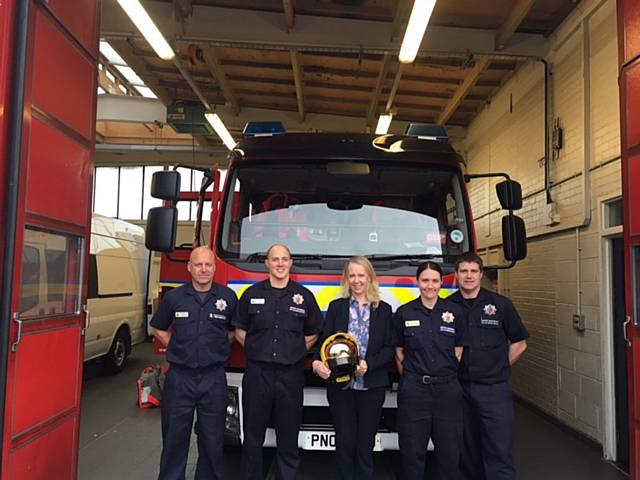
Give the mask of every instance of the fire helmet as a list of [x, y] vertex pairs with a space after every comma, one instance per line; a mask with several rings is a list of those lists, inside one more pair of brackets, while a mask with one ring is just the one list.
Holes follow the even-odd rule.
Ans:
[[359, 348], [357, 340], [350, 334], [343, 332], [337, 332], [326, 339], [323, 343], [320, 350], [321, 358], [322, 362], [331, 370], [330, 380], [336, 383], [343, 383], [348, 382], [354, 379], [356, 368], [359, 362]]

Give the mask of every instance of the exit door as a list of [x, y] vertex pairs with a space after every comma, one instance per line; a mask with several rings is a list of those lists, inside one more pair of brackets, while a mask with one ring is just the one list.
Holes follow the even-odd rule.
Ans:
[[1, 480], [76, 479], [77, 456], [83, 352], [84, 304], [86, 300], [85, 274], [89, 248], [95, 118], [98, 18], [98, 0], [0, 0], [0, 170], [8, 176], [0, 178], [3, 197], [0, 212], [3, 259], [2, 314], [0, 325], [2, 356], [1, 361], [2, 407]]
[[640, 241], [640, 55], [640, 3], [636, 0], [618, 0], [618, 32], [619, 40], [621, 135], [622, 165], [622, 182], [624, 209], [624, 241], [626, 297], [626, 314], [625, 331], [628, 343], [629, 427], [630, 474], [632, 479], [640, 480]]

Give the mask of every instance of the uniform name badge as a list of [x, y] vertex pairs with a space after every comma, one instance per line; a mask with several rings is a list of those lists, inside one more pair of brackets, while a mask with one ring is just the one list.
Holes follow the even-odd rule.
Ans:
[[189, 312], [175, 312], [175, 318], [188, 318], [189, 316]]
[[265, 304], [265, 299], [263, 298], [251, 298], [251, 299], [250, 303], [253, 305], [261, 305]]
[[420, 325], [420, 320], [406, 320], [404, 324], [406, 328], [407, 327], [419, 327]]

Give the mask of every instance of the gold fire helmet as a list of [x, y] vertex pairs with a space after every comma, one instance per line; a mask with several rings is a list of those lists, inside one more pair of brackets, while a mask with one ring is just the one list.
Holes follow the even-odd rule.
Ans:
[[337, 332], [326, 339], [320, 348], [321, 360], [331, 371], [330, 380], [336, 383], [341, 383], [348, 382], [354, 379], [356, 368], [359, 362], [359, 348], [357, 340], [350, 334], [343, 332]]

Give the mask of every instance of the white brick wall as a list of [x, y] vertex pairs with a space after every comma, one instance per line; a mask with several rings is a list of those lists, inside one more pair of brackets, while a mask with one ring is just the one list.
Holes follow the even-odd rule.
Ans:
[[[543, 410], [598, 441], [602, 441], [602, 373], [600, 321], [601, 287], [600, 228], [597, 199], [607, 195], [620, 194], [620, 152], [617, 65], [617, 39], [615, 1], [610, 0], [589, 18], [590, 55], [588, 59], [591, 84], [590, 91], [584, 92], [582, 30], [565, 24], [552, 39], [547, 60], [552, 68], [552, 112], [564, 130], [564, 147], [551, 165], [552, 195], [560, 221], [556, 226], [546, 226], [545, 218], [544, 167], [539, 160], [544, 157], [544, 100], [543, 67], [540, 62], [531, 61], [521, 68], [504, 86], [469, 128], [464, 150], [469, 172], [505, 171], [523, 184], [524, 208], [517, 213], [525, 219], [529, 236], [528, 257], [513, 269], [499, 274], [499, 288], [513, 299], [530, 332], [529, 348], [512, 373], [514, 391]], [[500, 221], [503, 212], [492, 212], [497, 206], [494, 191], [495, 181], [475, 180], [468, 189], [477, 223], [476, 230], [480, 249], [494, 248], [501, 242]], [[583, 177], [586, 137], [593, 170], [590, 177], [592, 222], [580, 231], [581, 308], [586, 318], [587, 331], [580, 335], [572, 326], [572, 316], [577, 310], [576, 226], [583, 222]], [[585, 97], [590, 101], [590, 124], [584, 128]], [[579, 21], [571, 17], [568, 21], [579, 27]], [[509, 111], [510, 97], [514, 108]]]

